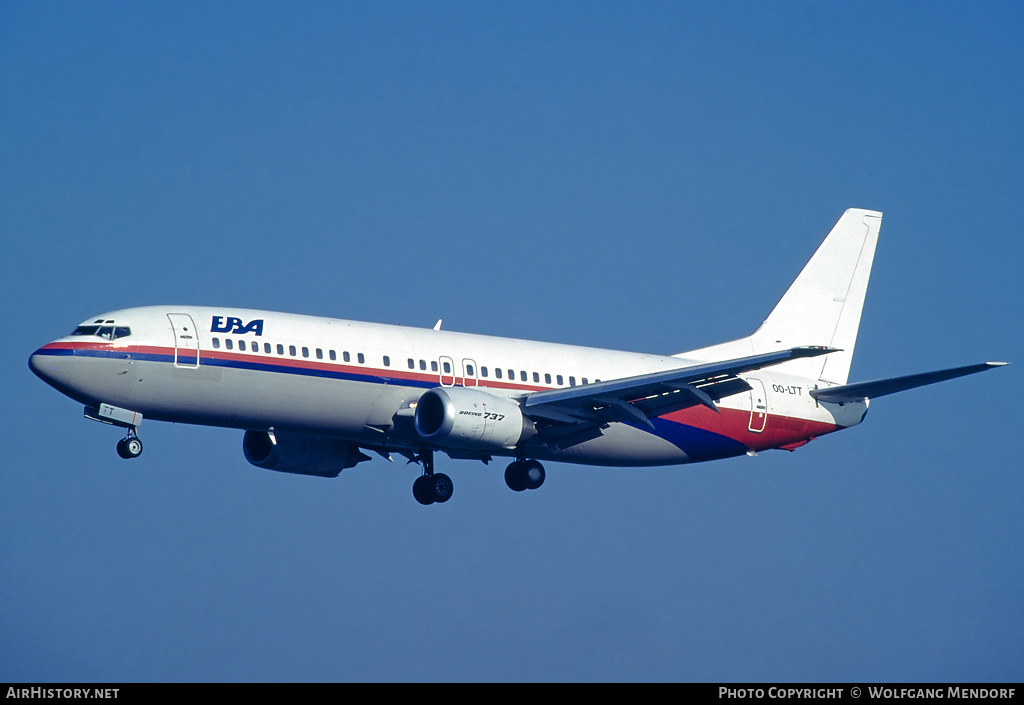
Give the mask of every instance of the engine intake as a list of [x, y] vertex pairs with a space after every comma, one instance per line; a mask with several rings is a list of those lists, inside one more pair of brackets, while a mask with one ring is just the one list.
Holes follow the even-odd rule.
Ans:
[[263, 431], [247, 430], [243, 439], [243, 452], [246, 460], [257, 467], [286, 473], [326, 477], [336, 477], [343, 469], [355, 466], [364, 457], [353, 444], [339, 439], [277, 432], [273, 434]]
[[480, 390], [460, 387], [445, 388], [439, 387], [425, 392], [418, 400], [414, 417], [414, 423], [417, 433], [424, 439], [443, 447], [486, 449], [513, 449], [525, 435], [528, 421], [515, 401]]

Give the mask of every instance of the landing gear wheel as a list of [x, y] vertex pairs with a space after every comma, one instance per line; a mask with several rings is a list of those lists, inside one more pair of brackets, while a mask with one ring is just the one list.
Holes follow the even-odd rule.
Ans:
[[542, 464], [534, 459], [526, 461], [515, 461], [506, 468], [504, 476], [507, 486], [514, 491], [519, 492], [529, 489], [537, 489], [542, 485], [546, 477], [546, 473]]
[[525, 475], [522, 471], [523, 463], [516, 461], [507, 466], [504, 474], [504, 478], [507, 485], [512, 491], [520, 492], [526, 489]]
[[546, 477], [546, 473], [542, 464], [535, 460], [528, 460], [523, 465], [522, 472], [524, 479], [526, 488], [531, 490], [539, 488], [543, 483]]
[[142, 454], [143, 447], [140, 439], [136, 437], [132, 437], [125, 440], [125, 446], [129, 456], [133, 458], [137, 457]]
[[434, 503], [436, 500], [431, 476], [426, 475], [422, 475], [414, 481], [413, 488], [413, 494], [415, 499], [422, 505], [428, 505]]
[[427, 505], [437, 502], [446, 502], [452, 495], [452, 482], [448, 476], [440, 473], [434, 474], [433, 451], [428, 449], [422, 451], [413, 458], [411, 462], [421, 463], [424, 473], [413, 482], [413, 496], [420, 504]]
[[119, 440], [116, 447], [118, 455], [124, 459], [131, 459], [136, 458], [142, 453], [143, 447], [141, 440], [135, 435]]
[[434, 501], [441, 503], [447, 502], [451, 498], [453, 490], [453, 484], [450, 478], [446, 475], [442, 473], [437, 473], [432, 476], [432, 486], [434, 494]]
[[441, 472], [431, 475], [422, 475], [413, 482], [413, 496], [420, 504], [427, 505], [434, 503], [444, 503], [451, 498], [453, 490], [453, 484], [450, 478]]

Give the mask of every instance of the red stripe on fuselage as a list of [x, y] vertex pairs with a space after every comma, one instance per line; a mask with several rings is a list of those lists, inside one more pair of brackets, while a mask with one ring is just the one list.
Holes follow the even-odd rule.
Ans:
[[756, 451], [772, 449], [808, 440], [838, 430], [838, 426], [830, 423], [774, 414], [769, 414], [762, 432], [751, 431], [749, 427], [751, 414], [748, 410], [720, 408], [718, 413], [704, 406], [696, 406], [667, 414], [661, 417], [670, 421], [701, 429], [727, 437], [742, 443], [752, 450]]
[[[836, 431], [840, 427], [830, 423], [774, 414], [769, 414], [763, 432], [750, 431], [750, 414], [749, 410], [720, 408], [717, 413], [703, 406], [695, 406], [663, 415], [661, 419], [717, 434], [739, 442], [752, 450], [759, 451], [796, 444]], [[362, 366], [332, 362], [290, 358], [267, 354], [247, 354], [235, 352], [200, 350], [200, 361], [213, 359], [221, 361], [270, 365], [283, 368], [315, 370], [381, 378], [398, 382], [405, 381], [440, 385], [439, 374]], [[40, 350], [85, 350], [146, 355], [159, 355], [173, 359], [175, 348], [166, 346], [121, 345], [101, 342], [65, 341], [46, 344]], [[480, 387], [524, 391], [539, 391], [558, 388], [488, 380], [477, 380]], [[453, 375], [443, 375], [450, 380]]]

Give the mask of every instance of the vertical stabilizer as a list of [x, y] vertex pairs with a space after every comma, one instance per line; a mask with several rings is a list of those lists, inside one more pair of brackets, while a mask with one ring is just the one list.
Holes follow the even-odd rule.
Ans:
[[753, 335], [747, 338], [681, 355], [698, 359], [709, 359], [736, 354], [755, 354], [802, 346], [828, 346], [842, 350], [823, 357], [795, 360], [780, 366], [779, 371], [836, 384], [845, 384], [848, 377], [882, 217], [880, 212], [861, 209], [849, 209], [843, 215], [768, 317]]

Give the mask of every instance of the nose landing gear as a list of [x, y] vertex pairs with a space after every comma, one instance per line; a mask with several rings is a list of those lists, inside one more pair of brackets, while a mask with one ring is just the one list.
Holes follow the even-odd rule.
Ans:
[[137, 429], [143, 419], [142, 413], [114, 406], [107, 403], [102, 403], [95, 407], [86, 406], [84, 410], [85, 418], [95, 421], [127, 429], [127, 436], [118, 442], [116, 447], [118, 455], [124, 459], [131, 459], [136, 458], [142, 453], [143, 445], [137, 434]]

